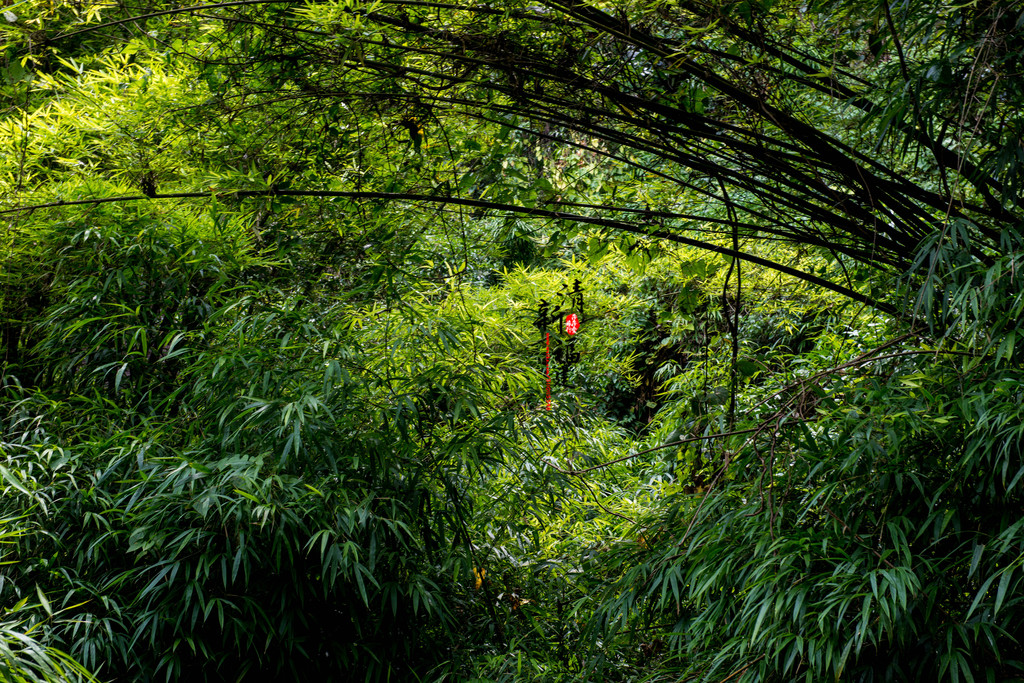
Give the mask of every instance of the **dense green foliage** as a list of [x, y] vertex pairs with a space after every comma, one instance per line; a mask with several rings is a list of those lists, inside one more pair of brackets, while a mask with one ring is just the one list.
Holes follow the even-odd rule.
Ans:
[[[706, 2], [299, 2], [256, 0], [188, 6], [23, 0], [4, 10], [0, 180], [0, 680], [819, 681], [1024, 681], [1024, 295], [1019, 274], [1024, 230], [1024, 12], [1013, 1], [869, 3], [858, 0]], [[575, 282], [583, 286], [582, 330], [571, 344], [560, 319], [539, 332], [541, 306], [566, 307]]]

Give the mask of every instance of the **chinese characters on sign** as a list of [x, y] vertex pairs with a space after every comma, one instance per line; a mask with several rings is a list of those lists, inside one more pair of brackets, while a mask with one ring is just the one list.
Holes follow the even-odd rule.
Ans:
[[[558, 372], [558, 377], [562, 385], [566, 384], [570, 366], [579, 361], [580, 355], [576, 348], [577, 336], [581, 329], [583, 318], [583, 293], [580, 281], [575, 279], [570, 290], [568, 284], [564, 284], [556, 295], [557, 303], [551, 303], [543, 298], [538, 304], [538, 316], [534, 323], [540, 333], [540, 343], [544, 346], [543, 358], [545, 382], [545, 397], [547, 410], [551, 410], [551, 364], [554, 359]], [[554, 340], [549, 329], [550, 325], [555, 327]]]

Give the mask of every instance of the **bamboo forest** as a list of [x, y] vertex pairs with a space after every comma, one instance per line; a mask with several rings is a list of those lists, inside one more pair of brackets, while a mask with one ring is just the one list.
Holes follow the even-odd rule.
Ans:
[[3, 0], [0, 28], [0, 682], [572, 682], [615, 683], [1024, 682], [1024, 5], [1014, 0], [39, 0]]

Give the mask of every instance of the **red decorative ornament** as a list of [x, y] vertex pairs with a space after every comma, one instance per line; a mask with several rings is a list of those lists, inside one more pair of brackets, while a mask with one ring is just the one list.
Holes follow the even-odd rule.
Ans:
[[566, 316], [565, 321], [565, 330], [568, 335], [574, 335], [579, 331], [580, 323], [577, 314], [571, 313]]

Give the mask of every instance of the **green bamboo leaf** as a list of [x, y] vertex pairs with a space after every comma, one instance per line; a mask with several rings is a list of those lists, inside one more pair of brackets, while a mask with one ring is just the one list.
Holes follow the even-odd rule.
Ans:
[[968, 578], [971, 578], [976, 572], [986, 544], [976, 544], [973, 549], [971, 561], [968, 574]]
[[23, 485], [21, 481], [10, 472], [7, 468], [0, 464], [0, 476], [9, 484], [22, 493], [30, 496], [31, 492]]
[[53, 611], [49, 601], [44, 593], [40, 587], [36, 584], [36, 593], [44, 610], [49, 616], [53, 616]]
[[767, 599], [763, 603], [758, 613], [751, 636], [751, 641], [755, 640], [760, 630], [761, 626], [771, 604]]
[[986, 579], [981, 585], [974, 598], [965, 616], [966, 619], [970, 619], [974, 612], [984, 599], [989, 588], [998, 574], [993, 574]]
[[999, 612], [1003, 604], [1008, 589], [1013, 576], [1013, 567], [1011, 566], [1004, 569], [1001, 574], [993, 608], [993, 615]]
[[233, 489], [233, 492], [259, 505], [263, 503], [261, 501], [253, 495], [240, 489], [235, 488], [237, 489]]

